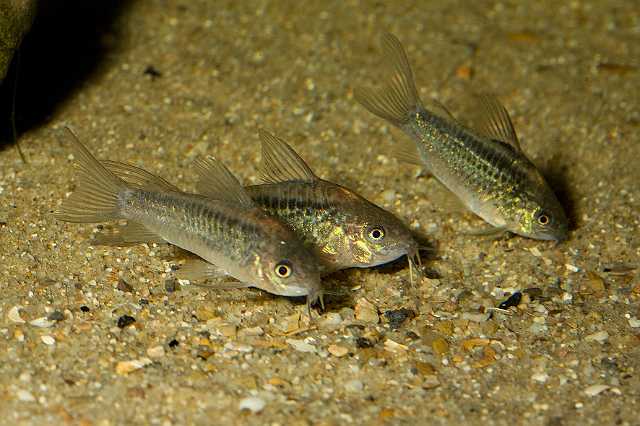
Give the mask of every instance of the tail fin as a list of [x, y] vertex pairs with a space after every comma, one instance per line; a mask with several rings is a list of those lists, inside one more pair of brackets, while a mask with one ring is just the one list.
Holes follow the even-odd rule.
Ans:
[[400, 128], [407, 124], [413, 114], [422, 107], [415, 84], [414, 77], [406, 54], [400, 42], [394, 35], [387, 33], [382, 38], [383, 49], [391, 72], [382, 89], [376, 90], [357, 88], [354, 93], [356, 100], [372, 113], [386, 120]]
[[87, 149], [69, 127], [65, 127], [66, 139], [71, 146], [76, 160], [79, 171], [78, 177], [79, 187], [69, 198], [65, 200], [59, 210], [55, 211], [55, 217], [60, 221], [79, 223], [96, 223], [121, 219], [120, 208], [120, 194], [127, 189], [126, 183], [104, 167]]

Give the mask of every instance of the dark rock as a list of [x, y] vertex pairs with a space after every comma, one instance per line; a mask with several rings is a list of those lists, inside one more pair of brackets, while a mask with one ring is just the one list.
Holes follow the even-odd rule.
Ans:
[[383, 313], [385, 317], [389, 323], [391, 329], [395, 330], [401, 327], [404, 322], [408, 319], [413, 319], [416, 315], [415, 311], [406, 308], [402, 308], [397, 310], [390, 310]]
[[57, 310], [55, 310], [48, 315], [47, 319], [53, 321], [61, 321], [65, 319], [64, 315], [61, 311]]
[[131, 316], [127, 315], [122, 315], [124, 316], [119, 317], [117, 322], [117, 326], [120, 328], [124, 328], [136, 322], [135, 318]]
[[375, 345], [368, 339], [363, 337], [358, 337], [356, 340], [356, 346], [361, 349], [374, 347], [373, 346]]
[[124, 279], [120, 278], [117, 285], [117, 289], [124, 292], [132, 293], [134, 290], [132, 286]]

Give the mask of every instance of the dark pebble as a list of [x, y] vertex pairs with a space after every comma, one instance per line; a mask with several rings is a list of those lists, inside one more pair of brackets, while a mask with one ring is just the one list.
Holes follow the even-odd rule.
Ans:
[[520, 292], [515, 292], [506, 300], [499, 304], [498, 308], [506, 310], [507, 309], [514, 306], [518, 306], [522, 298], [522, 293]]
[[80, 307], [80, 310], [85, 313], [90, 311], [90, 308], [84, 305]]
[[118, 280], [117, 289], [121, 291], [126, 292], [132, 293], [133, 292], [133, 288], [127, 281], [122, 278], [121, 278]]
[[119, 317], [117, 322], [117, 326], [120, 328], [124, 328], [136, 322], [135, 318], [131, 316], [127, 315], [122, 315], [124, 316]]
[[146, 299], [140, 299], [139, 302], [140, 305], [148, 305], [149, 303], [150, 302]]
[[362, 337], [358, 337], [356, 340], [356, 344], [358, 348], [362, 349], [366, 348], [370, 348], [374, 346], [374, 345], [369, 339]]
[[523, 290], [523, 294], [524, 293], [528, 294], [531, 299], [532, 300], [541, 298], [543, 293], [541, 288], [534, 287], [532, 288], [528, 288]]
[[384, 312], [384, 317], [388, 320], [390, 327], [394, 330], [399, 329], [407, 319], [413, 319], [416, 315], [414, 311], [410, 309], [403, 308], [396, 310], [391, 310]]
[[60, 311], [56, 310], [49, 314], [47, 318], [52, 321], [61, 321], [65, 319], [64, 314]]
[[175, 278], [171, 279], [169, 279], [165, 280], [164, 285], [165, 285], [165, 289], [168, 293], [172, 293], [179, 290], [179, 284]]
[[179, 342], [175, 339], [171, 340], [168, 344], [168, 345], [170, 348], [174, 348], [178, 346], [179, 344]]
[[412, 331], [408, 331], [406, 334], [407, 338], [411, 339], [412, 340], [416, 340], [420, 338], [420, 336], [414, 332]]
[[150, 76], [152, 80], [154, 80], [162, 76], [162, 73], [158, 70], [152, 65], [150, 65], [146, 67], [144, 71], [144, 75], [146, 75]]

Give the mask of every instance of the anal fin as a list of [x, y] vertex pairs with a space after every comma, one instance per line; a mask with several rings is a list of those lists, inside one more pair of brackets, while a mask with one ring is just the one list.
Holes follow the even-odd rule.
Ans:
[[111, 229], [102, 231], [96, 234], [91, 243], [95, 245], [123, 246], [141, 243], [156, 243], [160, 244], [166, 242], [163, 238], [149, 230], [144, 225], [134, 222], [129, 222], [125, 225], [118, 225]]

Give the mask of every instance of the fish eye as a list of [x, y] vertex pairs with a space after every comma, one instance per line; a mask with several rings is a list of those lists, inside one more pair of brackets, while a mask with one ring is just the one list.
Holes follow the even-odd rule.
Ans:
[[274, 270], [277, 276], [281, 278], [288, 278], [292, 273], [292, 269], [291, 264], [287, 261], [281, 261], [276, 265]]
[[384, 228], [380, 227], [374, 227], [370, 229], [368, 234], [369, 238], [373, 241], [380, 241], [384, 239], [385, 233]]
[[550, 215], [543, 211], [544, 212], [540, 212], [537, 216], [537, 221], [540, 225], [545, 226], [549, 225], [551, 223], [551, 219]]

